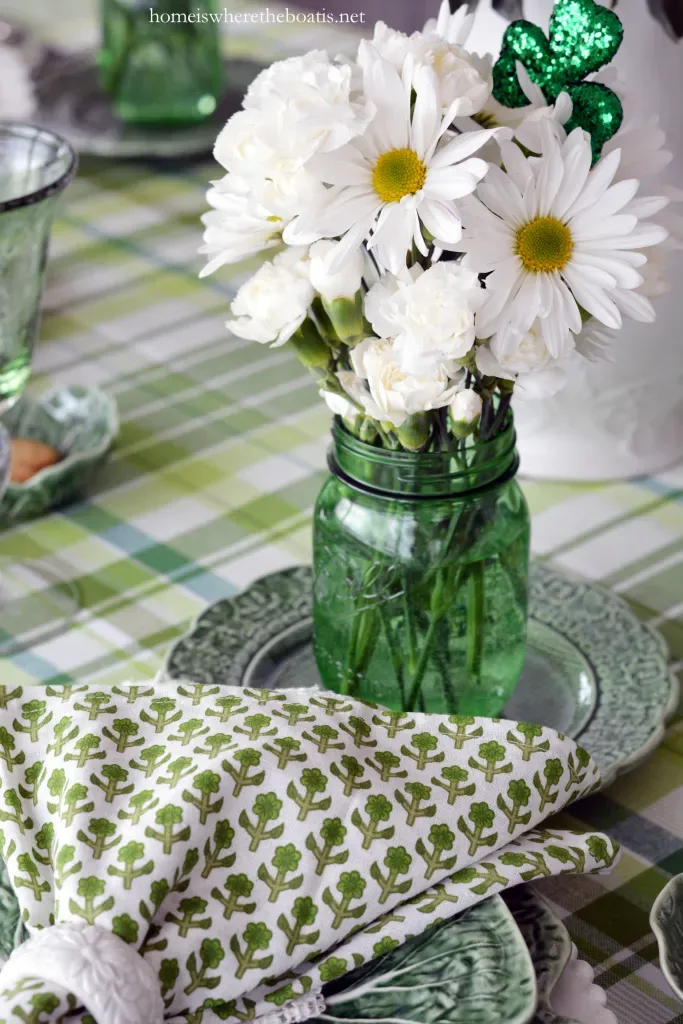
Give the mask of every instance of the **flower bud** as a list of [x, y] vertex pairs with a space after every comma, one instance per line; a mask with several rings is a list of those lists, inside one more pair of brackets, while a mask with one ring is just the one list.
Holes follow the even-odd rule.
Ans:
[[317, 331], [310, 319], [306, 319], [291, 337], [290, 342], [293, 346], [301, 363], [307, 367], [328, 368], [332, 356], [330, 350]]
[[429, 416], [424, 413], [416, 413], [405, 419], [397, 429], [398, 438], [404, 448], [410, 451], [420, 451], [427, 443], [431, 433]]
[[363, 419], [358, 432], [359, 439], [364, 442], [370, 444], [374, 444], [378, 437], [378, 431], [375, 422], [370, 418], [367, 417]]
[[362, 338], [364, 333], [364, 324], [362, 294], [359, 290], [353, 298], [337, 298], [331, 301], [323, 299], [323, 306], [339, 339], [347, 344], [354, 343]]
[[364, 266], [363, 253], [360, 247], [346, 257], [339, 268], [331, 270], [340, 243], [324, 239], [316, 242], [310, 247], [310, 281], [325, 303], [330, 303], [337, 299], [343, 298], [352, 299], [360, 289]]
[[462, 438], [466, 437], [474, 431], [481, 415], [483, 402], [481, 396], [472, 389], [464, 389], [455, 395], [450, 405], [451, 426], [453, 434], [457, 437]]

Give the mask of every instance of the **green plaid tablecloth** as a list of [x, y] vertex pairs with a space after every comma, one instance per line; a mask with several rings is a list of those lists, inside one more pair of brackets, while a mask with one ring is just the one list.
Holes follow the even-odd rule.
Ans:
[[[237, 592], [259, 575], [310, 559], [310, 514], [323, 474], [328, 418], [314, 388], [289, 353], [234, 339], [224, 329], [228, 301], [251, 267], [199, 281], [197, 250], [206, 183], [216, 170], [208, 164], [182, 168], [139, 163], [106, 163], [86, 160], [66, 197], [54, 234], [34, 388], [57, 383], [98, 384], [117, 398], [122, 424], [120, 441], [90, 500], [0, 536], [0, 555], [16, 560], [40, 559], [76, 580], [84, 607], [73, 630], [2, 663], [3, 684], [98, 682], [104, 685], [154, 676], [167, 649], [209, 601]], [[621, 1024], [670, 1024], [683, 1021], [683, 1007], [673, 998], [660, 971], [647, 917], [653, 900], [671, 874], [683, 871], [683, 723], [679, 717], [647, 764], [572, 810], [577, 821], [606, 830], [623, 844], [624, 856], [617, 870], [607, 878], [566, 877], [541, 887], [566, 922], [582, 956], [591, 962]], [[647, 480], [599, 485], [524, 484], [534, 518], [534, 546], [537, 556], [619, 591], [642, 618], [663, 630], [680, 676], [683, 660], [683, 467]], [[243, 27], [227, 41], [234, 52], [267, 60], [321, 44], [337, 53], [350, 39], [325, 27]], [[82, 0], [61, 0], [46, 13], [42, 0], [3, 0], [2, 14], [31, 15], [52, 38], [85, 41], [93, 36], [94, 24], [81, 16]]]

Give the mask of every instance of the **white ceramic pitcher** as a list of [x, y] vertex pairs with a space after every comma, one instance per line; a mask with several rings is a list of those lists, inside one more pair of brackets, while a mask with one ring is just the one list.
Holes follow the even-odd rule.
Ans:
[[[532, 477], [584, 481], [652, 474], [683, 460], [683, 252], [670, 253], [668, 268], [672, 286], [667, 294], [654, 300], [657, 316], [655, 324], [642, 324], [626, 320], [612, 347], [614, 362], [594, 364], [578, 359], [565, 389], [553, 398], [515, 403], [522, 474]], [[674, 159], [661, 176], [665, 183], [683, 188], [683, 41], [675, 44], [649, 13], [646, 0], [619, 0], [615, 9], [625, 27], [624, 41], [615, 60], [641, 113], [658, 114]], [[490, 0], [481, 0], [468, 46], [472, 51], [497, 53], [507, 22], [491, 10]], [[526, 0], [523, 13], [546, 30], [554, 0]], [[650, 195], [657, 190], [650, 184]]]

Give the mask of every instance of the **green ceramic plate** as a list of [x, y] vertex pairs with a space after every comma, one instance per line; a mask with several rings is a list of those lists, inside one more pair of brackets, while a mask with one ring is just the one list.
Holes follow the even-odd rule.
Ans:
[[[504, 712], [506, 717], [545, 724], [579, 740], [592, 754], [600, 768], [604, 786], [646, 757], [661, 739], [667, 719], [673, 713], [678, 697], [678, 683], [668, 667], [668, 651], [660, 635], [638, 620], [621, 598], [595, 585], [576, 581], [545, 565], [534, 564], [531, 571], [529, 642], [527, 657], [519, 684]], [[200, 615], [187, 636], [175, 644], [167, 657], [166, 670], [172, 678], [189, 678], [202, 683], [273, 688], [307, 688], [320, 686], [311, 645], [311, 569], [301, 567], [278, 572], [255, 582], [244, 593], [217, 602]]]
[[650, 924], [658, 942], [662, 972], [679, 999], [683, 1000], [683, 874], [679, 874], [671, 879], [661, 892], [653, 905], [650, 917]]
[[324, 1021], [411, 1022], [418, 1024], [526, 1024], [533, 1016], [536, 1003], [536, 986], [534, 968], [529, 952], [510, 912], [499, 896], [482, 902], [457, 918], [436, 925], [382, 957], [332, 983], [324, 991], [327, 1004]]
[[[536, 943], [533, 948], [534, 962], [512, 914], [500, 896], [493, 896], [457, 917], [436, 925], [392, 951], [325, 987], [324, 992], [327, 1003], [325, 1021], [401, 1021], [417, 1024], [525, 1024], [533, 1020], [537, 999], [536, 975], [547, 972], [548, 954]], [[3, 868], [0, 872], [0, 963], [23, 938], [16, 901]], [[396, 971], [400, 971], [401, 995], [397, 991]]]
[[[534, 890], [523, 885], [504, 895], [489, 898], [458, 917], [438, 925], [381, 958], [326, 987], [325, 994], [330, 1004], [326, 1019], [362, 1021], [396, 1019], [426, 1024], [575, 1024], [570, 1019], [557, 1017], [550, 1009], [550, 995], [569, 958], [572, 943], [564, 927]], [[17, 903], [4, 866], [0, 860], [0, 964], [25, 937]], [[395, 975], [389, 992], [387, 985], [388, 972], [402, 970], [401, 984], [406, 990], [399, 998], [395, 990]], [[362, 1000], [351, 992], [363, 984]]]
[[118, 432], [118, 418], [114, 401], [97, 388], [73, 387], [56, 389], [36, 399], [27, 394], [1, 418], [11, 437], [41, 441], [62, 453], [62, 459], [54, 465], [40, 471], [25, 484], [9, 484], [0, 502], [0, 527], [6, 527], [39, 515], [82, 496], [96, 472], [106, 459]]
[[534, 966], [537, 988], [537, 1004], [535, 1014], [530, 1024], [577, 1024], [572, 1019], [559, 1017], [551, 1008], [552, 993], [571, 957], [572, 951], [572, 941], [564, 925], [532, 887], [519, 886], [505, 893], [502, 897], [511, 913], [529, 951]]

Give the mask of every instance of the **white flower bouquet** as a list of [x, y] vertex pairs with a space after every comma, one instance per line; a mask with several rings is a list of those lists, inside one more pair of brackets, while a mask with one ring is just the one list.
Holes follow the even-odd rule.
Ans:
[[[238, 290], [228, 328], [240, 337], [275, 346], [290, 343], [319, 380], [324, 400], [355, 430], [385, 446], [430, 450], [480, 423], [489, 431], [513, 392], [538, 397], [560, 389], [569, 359], [601, 357], [624, 317], [653, 320], [648, 255], [668, 234], [655, 219], [668, 199], [645, 194], [639, 178], [661, 169], [667, 158], [657, 123], [635, 124], [619, 84], [607, 68], [585, 81], [584, 68], [575, 66], [581, 37], [592, 31], [595, 48], [582, 60], [589, 71], [611, 55], [600, 30], [616, 52], [620, 40], [618, 19], [591, 0], [559, 0], [552, 18], [572, 17], [575, 35], [559, 54], [560, 73], [550, 81], [508, 34], [498, 64], [465, 49], [471, 17], [463, 6], [452, 16], [444, 0], [438, 18], [410, 37], [377, 23], [372, 41], [362, 41], [355, 61], [331, 60], [322, 50], [278, 62], [260, 73], [216, 141], [215, 157], [228, 173], [211, 186], [203, 251], [210, 257], [203, 274], [270, 248], [280, 251]], [[607, 101], [607, 130], [593, 111]]]
[[[355, 60], [331, 59], [321, 50], [278, 62], [260, 73], [215, 143], [215, 157], [227, 173], [207, 193], [212, 210], [204, 215], [206, 274], [260, 252], [271, 256], [237, 292], [228, 326], [236, 336], [272, 346], [290, 345], [313, 374], [344, 438], [352, 437], [374, 449], [425, 460], [442, 453], [460, 473], [479, 472], [485, 448], [511, 429], [510, 398], [549, 395], [561, 388], [571, 359], [604, 357], [625, 316], [648, 322], [655, 317], [650, 297], [658, 291], [657, 261], [647, 260], [665, 244], [667, 230], [657, 219], [669, 200], [640, 185], [669, 159], [655, 117], [642, 124], [634, 120], [625, 91], [609, 66], [624, 33], [616, 14], [590, 0], [557, 0], [547, 36], [535, 25], [520, 20], [508, 26], [499, 59], [470, 53], [466, 47], [472, 17], [463, 6], [453, 14], [444, 0], [437, 18], [409, 37], [378, 22], [371, 41], [362, 41]], [[367, 695], [359, 684], [375, 656], [381, 622], [368, 620], [369, 590], [397, 595], [419, 613], [383, 627], [387, 640], [379, 661], [409, 666], [395, 707], [442, 709], [419, 700], [432, 649], [416, 642], [440, 646], [441, 677], [458, 670], [441, 657], [444, 648], [456, 663], [458, 638], [468, 634], [468, 677], [480, 685], [485, 621], [511, 617], [491, 610], [483, 590], [491, 562], [490, 550], [476, 571], [445, 570], [452, 550], [474, 549], [496, 524], [495, 501], [484, 508], [444, 512], [435, 533], [423, 546], [421, 578], [411, 581], [395, 567], [405, 555], [396, 549], [382, 571], [381, 558], [405, 528], [389, 525], [364, 569], [347, 569], [347, 588], [357, 594], [349, 636], [334, 638], [352, 651], [340, 672], [339, 690]], [[451, 636], [441, 635], [448, 599], [455, 609], [467, 578], [466, 630], [453, 611]], [[525, 611], [524, 587], [514, 586], [514, 602]]]

